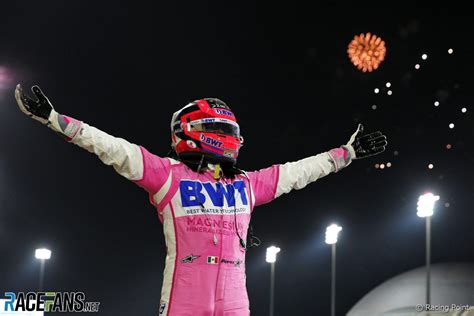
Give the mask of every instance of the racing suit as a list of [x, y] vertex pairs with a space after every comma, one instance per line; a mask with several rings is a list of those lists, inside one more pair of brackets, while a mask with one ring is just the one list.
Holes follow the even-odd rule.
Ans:
[[350, 153], [343, 147], [295, 162], [272, 166], [258, 171], [245, 173], [232, 179], [223, 178], [215, 180], [212, 164], [202, 173], [196, 173], [181, 162], [170, 158], [161, 158], [149, 152], [144, 148], [107, 134], [91, 126], [53, 111], [50, 127], [67, 138], [71, 142], [95, 154], [107, 165], [111, 165], [121, 175], [134, 182], [148, 193], [150, 202], [157, 209], [159, 218], [163, 225], [167, 252], [161, 296], [159, 315], [182, 316], [246, 316], [250, 314], [245, 278], [245, 250], [239, 241], [239, 236], [245, 241], [252, 212], [255, 206], [267, 203], [283, 194], [295, 189], [300, 189], [312, 182], [332, 172], [336, 172], [351, 162]]

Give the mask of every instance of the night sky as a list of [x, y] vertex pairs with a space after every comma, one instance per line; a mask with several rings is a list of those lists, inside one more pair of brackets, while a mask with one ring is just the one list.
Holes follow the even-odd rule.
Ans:
[[[308, 5], [286, 2], [282, 5], [232, 2], [232, 6], [205, 2], [73, 1], [3, 1], [0, 7], [0, 145], [0, 295], [7, 291], [25, 292], [38, 290], [39, 265], [33, 251], [42, 245], [53, 250], [53, 258], [47, 262], [45, 286], [50, 291], [85, 291], [88, 301], [101, 301], [101, 315], [157, 315], [166, 250], [160, 221], [145, 192], [103, 165], [95, 156], [61, 139], [47, 128], [21, 114], [14, 101], [14, 86], [19, 81], [25, 88], [38, 83], [59, 112], [84, 121], [107, 132], [143, 146], [155, 154], [166, 156], [170, 142], [169, 123], [172, 113], [194, 99], [218, 96], [236, 113], [245, 141], [237, 166], [248, 171], [303, 158], [345, 144], [361, 121], [369, 131], [382, 130], [389, 139], [389, 148], [380, 156], [353, 162], [348, 168], [258, 208], [253, 213], [254, 233], [263, 240], [262, 246], [247, 252], [247, 286], [253, 315], [267, 315], [270, 267], [265, 261], [265, 248], [273, 244], [282, 248], [276, 267], [276, 315], [320, 315], [330, 313], [330, 247], [324, 243], [325, 227], [335, 221], [343, 227], [338, 244], [337, 311], [342, 316], [366, 293], [389, 278], [424, 264], [424, 220], [416, 216], [417, 197], [429, 190], [441, 196], [433, 218], [432, 262], [474, 262], [473, 229], [474, 165], [473, 16], [461, 8], [428, 9], [415, 6], [355, 9], [330, 2]], [[372, 32], [386, 40], [387, 57], [376, 72], [362, 73], [351, 64], [345, 50], [355, 34]], [[376, 169], [374, 164], [391, 162], [391, 168]], [[393, 95], [387, 95], [386, 82], [390, 82]]]

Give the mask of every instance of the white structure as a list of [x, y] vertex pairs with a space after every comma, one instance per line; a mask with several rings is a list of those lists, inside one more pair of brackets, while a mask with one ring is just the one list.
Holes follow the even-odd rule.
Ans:
[[[398, 316], [429, 315], [424, 313], [416, 313], [415, 309], [417, 305], [424, 304], [425, 294], [425, 279], [426, 271], [424, 266], [416, 269], [403, 273], [388, 280], [376, 287], [362, 298], [348, 311], [347, 316]], [[470, 263], [443, 263], [432, 265], [432, 281], [434, 289], [431, 304], [439, 306], [453, 305], [460, 306], [467, 305], [474, 306], [474, 264]], [[439, 315], [448, 316], [454, 315], [459, 316], [474, 316], [474, 307], [469, 311], [452, 311], [440, 313], [430, 313], [431, 316]]]

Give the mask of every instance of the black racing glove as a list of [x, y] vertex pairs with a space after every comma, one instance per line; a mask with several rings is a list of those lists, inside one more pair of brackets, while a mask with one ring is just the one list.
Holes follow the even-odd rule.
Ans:
[[365, 158], [376, 155], [382, 153], [387, 145], [387, 140], [386, 136], [379, 131], [365, 134], [364, 129], [362, 124], [359, 124], [357, 130], [351, 137], [348, 143], [342, 147], [346, 148], [349, 151], [352, 159], [358, 159]]
[[33, 93], [36, 97], [36, 101], [32, 99], [23, 92], [22, 87], [18, 84], [15, 91], [15, 97], [19, 107], [22, 112], [43, 124], [49, 125], [50, 121], [50, 117], [51, 113], [54, 109], [51, 103], [41, 90], [39, 86], [35, 85], [31, 89]]

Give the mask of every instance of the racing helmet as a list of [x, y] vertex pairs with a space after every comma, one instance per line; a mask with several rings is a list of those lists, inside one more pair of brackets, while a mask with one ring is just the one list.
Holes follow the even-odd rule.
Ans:
[[205, 158], [212, 163], [221, 163], [234, 166], [237, 160], [239, 150], [243, 143], [243, 139], [240, 134], [239, 126], [233, 113], [229, 107], [222, 101], [216, 98], [204, 98], [190, 103], [173, 114], [171, 122], [171, 126], [172, 148], [175, 152], [180, 160], [195, 160]]

